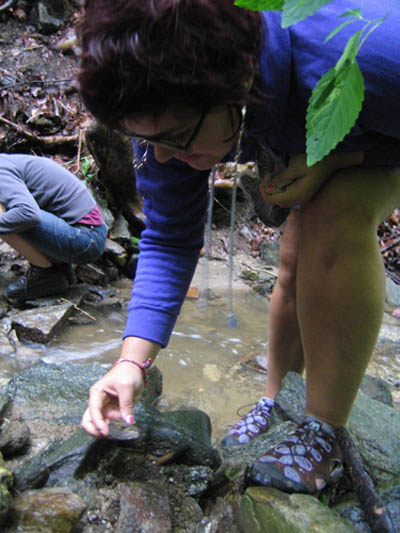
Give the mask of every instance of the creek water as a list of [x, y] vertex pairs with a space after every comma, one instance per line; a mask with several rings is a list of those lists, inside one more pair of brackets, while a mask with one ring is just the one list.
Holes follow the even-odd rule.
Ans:
[[[209, 414], [213, 428], [213, 440], [221, 438], [230, 424], [238, 418], [237, 411], [240, 407], [255, 401], [264, 393], [266, 356], [268, 347], [267, 340], [268, 299], [256, 295], [247, 288], [234, 293], [234, 308], [238, 324], [234, 330], [228, 326], [226, 297], [218, 296], [209, 302], [207, 307], [200, 307], [198, 300], [186, 300], [168, 346], [161, 351], [157, 359], [157, 365], [163, 373], [163, 391], [160, 406], [167, 409], [198, 408]], [[105, 371], [118, 355], [126, 317], [126, 310], [114, 310], [96, 313], [96, 321], [91, 324], [67, 326], [45, 350], [44, 361], [54, 363], [66, 361], [84, 362], [97, 361], [105, 365]], [[400, 409], [400, 321], [386, 313], [381, 335], [367, 372], [383, 378], [390, 383], [396, 407]], [[240, 361], [252, 356], [261, 364], [258, 369]], [[239, 413], [246, 412], [244, 407]]]

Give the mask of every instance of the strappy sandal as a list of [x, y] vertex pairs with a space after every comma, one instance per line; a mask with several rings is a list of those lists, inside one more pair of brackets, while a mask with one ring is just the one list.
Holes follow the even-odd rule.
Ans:
[[296, 492], [314, 494], [320, 491], [328, 485], [337, 482], [343, 472], [343, 463], [342, 456], [333, 427], [310, 415], [306, 415], [302, 422], [286, 440], [268, 451], [266, 455], [259, 458], [251, 467], [249, 473], [249, 479], [253, 484], [273, 487], [286, 492]]
[[272, 407], [274, 404], [273, 400], [263, 397], [258, 403], [253, 406], [251, 410], [244, 415], [236, 424], [232, 426], [228, 434], [221, 441], [222, 446], [230, 446], [246, 444], [256, 437], [266, 432], [269, 427], [269, 419]]

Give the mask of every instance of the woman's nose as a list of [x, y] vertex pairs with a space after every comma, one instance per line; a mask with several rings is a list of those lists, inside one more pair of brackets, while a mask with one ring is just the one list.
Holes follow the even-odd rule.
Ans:
[[174, 156], [176, 150], [159, 145], [155, 144], [153, 145], [154, 149], [154, 153], [156, 160], [160, 163], [165, 163]]

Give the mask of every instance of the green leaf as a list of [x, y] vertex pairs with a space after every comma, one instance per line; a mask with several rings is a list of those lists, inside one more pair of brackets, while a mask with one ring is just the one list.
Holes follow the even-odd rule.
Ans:
[[363, 20], [361, 7], [356, 9], [352, 9], [347, 11], [339, 16], [340, 18], [344, 18], [352, 16], [357, 18]]
[[355, 60], [352, 61], [348, 58], [343, 60], [343, 55], [337, 65], [322, 77], [317, 84], [310, 99], [306, 118], [307, 140], [307, 165], [311, 166], [327, 155], [348, 133], [355, 123], [361, 109], [364, 96], [364, 84], [362, 75], [358, 65]]
[[349, 39], [344, 50], [335, 67], [336, 71], [339, 73], [341, 69], [343, 64], [347, 62], [347, 61], [354, 62], [359, 49], [360, 43], [361, 38], [364, 30], [360, 30], [351, 37]]
[[284, 3], [282, 19], [282, 27], [286, 28], [316, 13], [319, 9], [325, 5], [329, 4], [333, 0], [286, 0]]
[[273, 11], [278, 10], [282, 10], [285, 0], [236, 0], [235, 3], [236, 6], [255, 11], [269, 10]]
[[324, 43], [324, 44], [328, 42], [331, 39], [342, 29], [351, 23], [355, 22], [353, 21], [355, 20], [349, 19], [336, 28], [325, 38]]

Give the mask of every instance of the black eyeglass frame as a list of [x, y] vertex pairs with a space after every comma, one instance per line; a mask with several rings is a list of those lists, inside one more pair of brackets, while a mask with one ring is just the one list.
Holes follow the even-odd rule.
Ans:
[[170, 149], [185, 153], [190, 152], [191, 147], [196, 138], [199, 133], [208, 112], [209, 111], [204, 111], [201, 115], [188, 141], [184, 145], [180, 145], [175, 143], [164, 140], [159, 136], [143, 136], [135, 134], [129, 134], [133, 139], [142, 142], [153, 143], [161, 146]]

